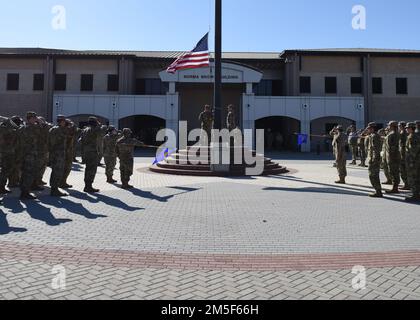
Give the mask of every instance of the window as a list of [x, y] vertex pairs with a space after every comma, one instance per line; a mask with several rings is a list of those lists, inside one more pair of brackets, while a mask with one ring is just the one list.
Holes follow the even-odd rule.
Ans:
[[19, 74], [7, 74], [7, 90], [10, 91], [18, 91], [19, 89]]
[[108, 89], [106, 90], [110, 91], [115, 92], [119, 91], [119, 79], [118, 75], [108, 75]]
[[81, 77], [81, 84], [80, 91], [93, 91], [93, 75], [91, 74], [82, 74]]
[[300, 93], [303, 94], [310, 94], [311, 92], [311, 77], [300, 77]]
[[283, 96], [283, 81], [281, 80], [261, 80], [259, 84], [254, 84], [253, 89], [254, 94], [257, 96]]
[[401, 95], [407, 95], [408, 93], [408, 85], [407, 78], [397, 78], [396, 81], [396, 94]]
[[36, 91], [43, 91], [44, 89], [44, 74], [34, 74], [33, 79], [33, 90]]
[[167, 83], [163, 83], [160, 79], [137, 79], [136, 82], [136, 94], [139, 95], [162, 95], [167, 93], [168, 89]]
[[381, 94], [383, 93], [382, 78], [372, 78], [372, 93], [375, 94]]
[[67, 78], [66, 74], [56, 74], [55, 77], [55, 81], [54, 90], [57, 91], [66, 91], [66, 88]]
[[351, 80], [351, 94], [362, 94], [363, 92], [363, 81], [362, 77], [352, 77]]
[[325, 93], [328, 94], [336, 94], [337, 92], [337, 78], [335, 77], [326, 77], [325, 80]]

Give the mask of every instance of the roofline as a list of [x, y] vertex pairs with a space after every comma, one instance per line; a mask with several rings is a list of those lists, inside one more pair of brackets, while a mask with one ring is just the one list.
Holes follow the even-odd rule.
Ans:
[[337, 49], [325, 50], [318, 50], [304, 49], [302, 50], [299, 49], [295, 50], [284, 50], [280, 55], [280, 57], [284, 58], [288, 55], [296, 55], [329, 56], [358, 56], [362, 57], [366, 56], [387, 57], [420, 57], [420, 51], [400, 50], [401, 51], [395, 50], [396, 51], [389, 50], [377, 51], [368, 49], [364, 50], [360, 49], [360, 51], [354, 50], [345, 50], [341, 51]]

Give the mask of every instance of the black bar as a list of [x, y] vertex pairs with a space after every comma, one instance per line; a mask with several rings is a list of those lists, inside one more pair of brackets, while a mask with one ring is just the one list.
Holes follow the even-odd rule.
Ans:
[[222, 115], [222, 0], [215, 0], [215, 69], [214, 92], [214, 100], [215, 116], [214, 129], [222, 129], [222, 122], [223, 124]]

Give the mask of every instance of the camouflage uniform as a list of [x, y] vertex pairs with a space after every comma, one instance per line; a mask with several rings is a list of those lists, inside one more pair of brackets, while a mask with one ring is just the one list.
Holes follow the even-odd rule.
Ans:
[[391, 128], [389, 132], [385, 138], [384, 145], [385, 152], [384, 156], [385, 158], [385, 162], [388, 166], [388, 170], [393, 187], [392, 193], [398, 193], [398, 188], [400, 181], [400, 166], [401, 156], [399, 150], [399, 144], [400, 138], [397, 127], [399, 125], [395, 122], [389, 124]]
[[[413, 199], [419, 202], [420, 198], [420, 173], [419, 175], [420, 169], [420, 135], [417, 133], [412, 133], [408, 135], [406, 145], [406, 163], [408, 183], [412, 190], [413, 194]], [[414, 129], [414, 123], [411, 123], [406, 126]]]
[[113, 178], [114, 171], [116, 166], [117, 156], [117, 140], [121, 137], [117, 134], [112, 134], [110, 131], [103, 139], [104, 153], [104, 157], [106, 168], [106, 174], [108, 182], [116, 182]]
[[49, 137], [49, 132], [52, 126], [47, 123], [39, 124], [39, 134], [38, 147], [37, 145], [38, 151], [38, 165], [39, 170], [38, 174], [36, 178], [36, 185], [40, 185], [44, 184], [42, 180], [49, 162], [49, 149], [48, 145]]
[[[95, 179], [99, 162], [99, 147], [98, 143], [100, 138], [102, 134], [102, 130], [97, 119], [95, 118], [89, 118], [90, 125], [84, 129], [82, 135], [81, 140], [83, 152], [85, 163], [86, 161], [85, 176], [84, 180], [86, 185], [85, 190], [87, 192], [97, 192], [99, 190], [93, 189], [92, 185]], [[96, 121], [96, 123], [93, 122]]]
[[[19, 129], [19, 152], [22, 159], [21, 189], [22, 194], [21, 197], [24, 198], [34, 198], [29, 193], [35, 182], [39, 168], [37, 159], [38, 157], [38, 148], [34, 147], [38, 145], [39, 133], [39, 126], [36, 124], [32, 124], [28, 122], [24, 126]], [[31, 116], [36, 117], [36, 113], [28, 113], [28, 117]]]
[[358, 148], [361, 161], [360, 166], [362, 167], [366, 167], [366, 137], [361, 133], [362, 135], [358, 137]]
[[65, 151], [66, 141], [67, 135], [66, 128], [58, 125], [53, 127], [50, 131], [49, 145], [50, 163], [52, 170], [50, 181], [50, 185], [52, 190], [57, 190], [61, 186], [65, 167]]
[[99, 137], [98, 138], [98, 148], [99, 156], [98, 165], [101, 165], [101, 162], [104, 156], [104, 150], [103, 139], [105, 136], [108, 129], [108, 127], [106, 126], [102, 126], [101, 129], [101, 133]]
[[17, 132], [18, 126], [8, 119], [3, 121], [0, 125], [0, 194], [8, 193], [5, 187], [6, 187], [7, 181], [10, 177], [12, 173], [13, 165], [15, 161], [15, 155], [17, 139]]
[[144, 144], [136, 139], [131, 137], [131, 130], [125, 128], [123, 132], [124, 136], [117, 140], [117, 153], [120, 160], [120, 171], [123, 188], [128, 189], [132, 187], [129, 184], [130, 179], [133, 174], [134, 158], [134, 148], [137, 146], [141, 146]]
[[347, 175], [346, 162], [347, 161], [346, 156], [346, 150], [347, 138], [346, 134], [342, 131], [342, 127], [338, 132], [333, 134], [334, 139], [332, 143], [335, 157], [337, 166], [337, 169], [339, 177], [339, 181], [335, 182], [343, 184], [345, 183], [345, 179]]
[[14, 122], [18, 125], [18, 127], [15, 134], [16, 134], [16, 145], [14, 149], [14, 159], [13, 164], [9, 178], [9, 185], [8, 183], [9, 188], [18, 188], [20, 185], [21, 178], [22, 172], [22, 161], [23, 163], [22, 153], [20, 147], [20, 140], [19, 136], [21, 132], [20, 127], [21, 129], [24, 125], [23, 121], [22, 119], [18, 117], [13, 117], [15, 118]]
[[236, 129], [237, 127], [236, 122], [236, 118], [235, 113], [234, 111], [230, 111], [227, 116], [227, 129], [230, 131], [232, 131]]
[[348, 142], [352, 156], [352, 163], [350, 164], [356, 165], [358, 150], [358, 137], [357, 133], [354, 128], [354, 131], [348, 130]]
[[404, 126], [404, 130], [401, 130], [400, 133], [399, 149], [401, 158], [400, 159], [400, 168], [401, 178], [404, 184], [404, 189], [408, 188], [407, 174], [406, 165], [406, 153], [407, 133], [405, 130], [405, 124], [401, 124]]
[[381, 154], [380, 156], [381, 150], [381, 138], [378, 133], [372, 133], [368, 138], [367, 158], [368, 164], [369, 178], [371, 183], [373, 187], [376, 191], [376, 195], [382, 195], [382, 189], [380, 181], [380, 176]]
[[60, 187], [65, 188], [70, 188], [73, 187], [67, 184], [67, 180], [71, 172], [74, 158], [74, 152], [75, 142], [77, 134], [77, 127], [70, 120], [66, 120], [66, 126], [65, 130], [66, 134], [65, 145], [65, 156], [64, 171]]
[[[199, 121], [201, 122], [202, 136], [201, 142], [202, 141], [205, 145], [204, 141], [205, 142], [209, 145], [211, 141], [211, 132], [213, 128], [214, 117], [212, 112], [210, 111], [205, 111], [201, 113], [199, 117]], [[205, 137], [204, 133], [206, 133], [208, 137]]]

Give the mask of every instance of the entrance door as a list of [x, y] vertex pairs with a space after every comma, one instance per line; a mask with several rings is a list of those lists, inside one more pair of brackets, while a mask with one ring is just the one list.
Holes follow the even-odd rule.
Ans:
[[[188, 121], [188, 132], [201, 127], [199, 119], [198, 120], [200, 113], [204, 110], [204, 105], [208, 104], [213, 107], [213, 84], [177, 84], [177, 90], [180, 96], [180, 121]], [[222, 114], [223, 118], [222, 127], [226, 128], [227, 106], [232, 103], [236, 108], [237, 122], [238, 126], [241, 127], [241, 117], [242, 95], [245, 89], [244, 84], [224, 84], [222, 94], [222, 106], [223, 110]]]

